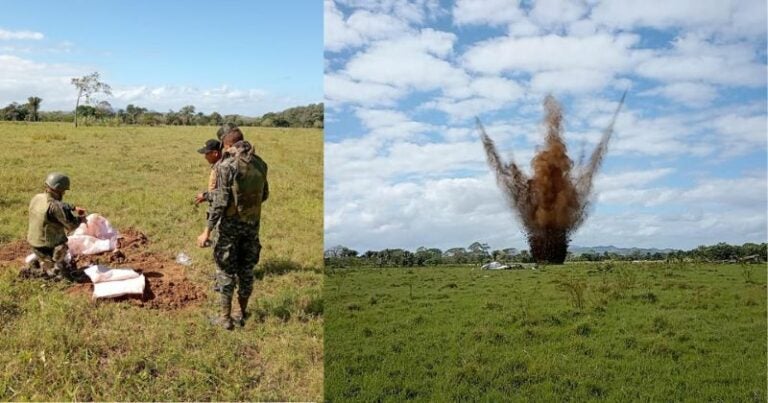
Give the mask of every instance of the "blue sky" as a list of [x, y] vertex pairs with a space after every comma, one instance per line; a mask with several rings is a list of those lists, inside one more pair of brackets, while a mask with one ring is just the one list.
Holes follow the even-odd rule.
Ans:
[[79, 0], [67, 2], [54, 1], [4, 2], [0, 20], [0, 78], [0, 104], [23, 101], [32, 94], [43, 98], [42, 110], [67, 109], [73, 104], [73, 89], [66, 79], [99, 70], [103, 80], [113, 87], [116, 96], [105, 99], [118, 108], [133, 103], [163, 111], [193, 104], [201, 111], [258, 115], [292, 106], [323, 101], [322, 5], [314, 2], [198, 1], [152, 1], [112, 2]]
[[625, 88], [629, 91], [602, 169], [596, 180], [592, 214], [573, 236], [572, 244], [687, 248], [720, 242], [766, 242], [766, 3], [761, 0], [695, 0], [634, 2], [582, 0], [511, 1], [507, 0], [440, 1], [428, 0], [325, 0], [326, 191], [325, 196], [325, 247], [341, 244], [362, 251], [369, 249], [466, 246], [475, 241], [487, 242], [494, 248], [528, 248], [517, 217], [508, 208], [487, 166], [473, 120], [479, 116], [505, 159], [512, 158], [525, 169], [541, 141], [542, 99], [552, 93], [565, 106], [565, 135], [572, 158], [591, 152]]

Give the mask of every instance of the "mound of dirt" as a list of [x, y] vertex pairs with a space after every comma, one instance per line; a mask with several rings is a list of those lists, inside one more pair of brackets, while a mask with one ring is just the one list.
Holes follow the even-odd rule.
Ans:
[[[154, 309], [170, 310], [181, 309], [201, 303], [205, 296], [203, 289], [190, 281], [186, 275], [186, 267], [175, 262], [173, 258], [156, 254], [147, 250], [149, 241], [145, 234], [132, 228], [122, 231], [117, 250], [97, 255], [80, 256], [75, 263], [81, 270], [93, 264], [102, 264], [115, 268], [130, 268], [144, 274], [146, 281], [144, 296], [127, 296], [118, 298], [99, 300], [100, 303], [123, 302]], [[19, 265], [15, 264], [11, 267], [21, 267], [24, 263], [24, 257], [31, 252], [25, 241], [18, 241], [0, 246], [0, 261], [18, 261]], [[93, 284], [85, 277], [84, 282], [74, 284], [67, 291], [70, 295], [90, 298], [93, 292]]]

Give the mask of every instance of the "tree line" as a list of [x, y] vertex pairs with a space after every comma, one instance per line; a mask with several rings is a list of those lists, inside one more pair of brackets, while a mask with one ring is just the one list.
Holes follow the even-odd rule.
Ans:
[[[217, 112], [206, 114], [196, 110], [195, 105], [185, 105], [177, 111], [171, 110], [165, 113], [156, 112], [147, 108], [132, 104], [117, 110], [107, 101], [101, 101], [93, 105], [87, 104], [77, 106], [77, 113], [79, 124], [90, 125], [179, 125], [183, 126], [208, 125], [219, 125], [225, 122], [232, 122], [240, 126], [324, 128], [324, 107], [323, 103], [294, 107], [278, 112], [270, 112], [258, 117], [251, 117], [234, 114], [223, 115]], [[0, 110], [0, 120], [6, 121], [53, 122], [67, 122], [71, 123], [75, 121], [75, 113], [63, 111], [40, 111], [40, 106], [43, 100], [38, 97], [29, 97], [26, 103], [12, 102]]]
[[[369, 250], [361, 254], [357, 251], [341, 245], [327, 249], [323, 254], [326, 267], [336, 268], [347, 267], [403, 267], [449, 265], [480, 265], [493, 261], [507, 264], [514, 263], [533, 263], [530, 251], [511, 248], [492, 250], [487, 244], [475, 242], [467, 247], [457, 247], [444, 250], [437, 248], [420, 247], [414, 251], [402, 249], [385, 249], [377, 251]], [[708, 246], [701, 246], [687, 251], [677, 250], [667, 253], [633, 252], [625, 255], [614, 253], [594, 253], [568, 254], [566, 261], [670, 261], [721, 262], [768, 262], [768, 244], [746, 243], [742, 245], [731, 245], [723, 242]]]

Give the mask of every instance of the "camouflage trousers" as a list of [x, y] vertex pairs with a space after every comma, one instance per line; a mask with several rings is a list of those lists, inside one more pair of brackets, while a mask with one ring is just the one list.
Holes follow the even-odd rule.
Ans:
[[68, 245], [66, 243], [53, 247], [33, 247], [33, 252], [39, 260], [30, 264], [29, 271], [29, 275], [44, 277], [57, 277], [68, 276], [71, 271], [70, 263], [66, 261], [66, 256], [68, 252]]
[[218, 236], [213, 247], [213, 256], [217, 266], [216, 277], [216, 291], [229, 296], [233, 296], [236, 283], [238, 290], [238, 296], [244, 298], [249, 297], [253, 291], [254, 275], [254, 268], [259, 261], [261, 246], [259, 239], [259, 224], [250, 224], [234, 219], [223, 218], [218, 227]]

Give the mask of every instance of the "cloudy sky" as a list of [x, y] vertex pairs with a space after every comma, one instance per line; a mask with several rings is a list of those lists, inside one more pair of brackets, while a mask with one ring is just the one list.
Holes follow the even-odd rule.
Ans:
[[591, 152], [625, 88], [629, 92], [599, 177], [591, 216], [573, 236], [572, 245], [600, 245], [689, 248], [723, 241], [733, 243], [766, 242], [766, 4], [764, 0], [647, 0], [642, 2], [574, 0], [513, 1], [509, 0], [438, 1], [434, 0], [325, 0], [325, 95], [326, 103], [325, 190], [325, 247], [341, 244], [363, 252], [368, 249], [466, 246], [475, 241], [488, 242], [492, 248], [527, 248], [517, 217], [509, 210], [490, 172], [473, 121], [478, 115], [505, 159], [513, 158], [530, 172], [529, 161], [541, 141], [542, 98], [550, 92], [564, 104], [565, 135], [573, 160]]
[[72, 1], [4, 1], [0, 13], [0, 108], [11, 102], [25, 103], [29, 95], [43, 98], [41, 110], [70, 110], [74, 108], [76, 93], [69, 80], [98, 70], [104, 82], [112, 85], [114, 96], [104, 98], [116, 108], [123, 108], [130, 103], [163, 112], [191, 104], [204, 113], [241, 114], [254, 116], [288, 107], [323, 101], [322, 5], [303, 4], [299, 8], [292, 2], [201, 1], [155, 1], [145, 0], [123, 1], [76, 0]]

